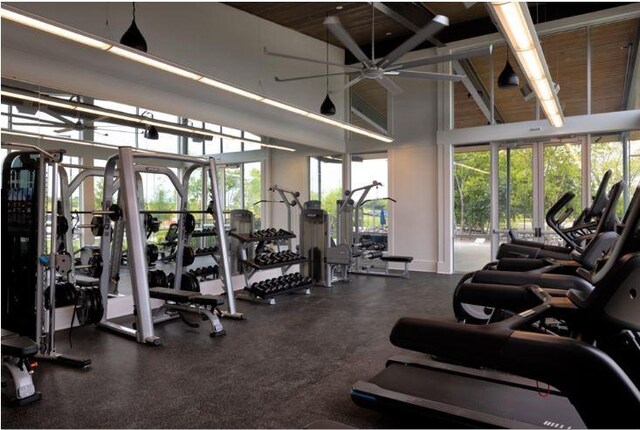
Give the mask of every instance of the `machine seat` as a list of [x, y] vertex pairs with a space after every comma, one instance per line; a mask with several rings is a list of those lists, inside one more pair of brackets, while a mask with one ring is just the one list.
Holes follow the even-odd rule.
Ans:
[[1, 348], [2, 354], [19, 358], [27, 358], [35, 355], [38, 351], [38, 346], [36, 342], [27, 337], [21, 336], [16, 337], [10, 337], [1, 340]]
[[384, 256], [380, 257], [381, 262], [382, 261], [393, 262], [397, 262], [408, 263], [412, 262], [414, 258], [410, 256]]

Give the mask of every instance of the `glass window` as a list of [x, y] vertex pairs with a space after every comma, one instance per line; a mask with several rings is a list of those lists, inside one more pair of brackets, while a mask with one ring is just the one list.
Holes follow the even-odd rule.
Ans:
[[525, 230], [529, 234], [533, 229], [533, 150], [532, 145], [513, 145], [499, 150], [498, 160], [499, 168], [498, 172], [499, 184], [499, 229]]
[[630, 132], [629, 155], [629, 180], [631, 195], [635, 192], [635, 187], [640, 186], [640, 131], [637, 130]]
[[322, 208], [330, 215], [331, 223], [331, 230], [334, 235], [336, 231], [337, 200], [342, 199], [342, 160], [340, 156], [325, 156], [321, 157], [310, 157], [310, 176], [309, 180], [310, 186], [310, 196], [312, 200], [320, 200]]
[[[575, 142], [565, 143], [545, 143], [543, 149], [543, 164], [544, 208], [545, 214], [566, 192], [572, 192], [576, 195], [567, 207], [574, 211], [565, 219], [564, 225], [569, 227], [582, 211], [582, 144]], [[562, 246], [565, 242], [543, 221], [543, 227], [545, 231], [545, 243]]]
[[[622, 138], [621, 134], [591, 136], [591, 164], [590, 187], [591, 195], [594, 196], [599, 186], [601, 179], [607, 170], [612, 170], [612, 175], [609, 184], [609, 188], [614, 184], [624, 179], [623, 148]], [[618, 209], [619, 215], [622, 215], [624, 203], [622, 198]]]
[[2, 104], [0, 110], [1, 108], [0, 126], [3, 128], [8, 128], [9, 126], [9, 122], [8, 120], [11, 107], [9, 105], [3, 104]]
[[[100, 121], [96, 121], [92, 124], [95, 128], [93, 141], [116, 146], [137, 146], [138, 134], [143, 130], [127, 126]], [[138, 115], [138, 110], [136, 107], [114, 102], [101, 100], [95, 100], [94, 104], [100, 107], [134, 115]]]
[[490, 222], [491, 195], [490, 166], [490, 150], [487, 145], [479, 147], [456, 147], [454, 151], [453, 169], [454, 231], [454, 271], [465, 272], [482, 268], [491, 259]]
[[229, 165], [224, 167], [224, 182], [225, 210], [238, 209], [242, 209], [243, 207], [242, 189], [241, 166], [239, 165]]
[[261, 204], [255, 204], [262, 199], [261, 174], [261, 162], [256, 162], [252, 163], [244, 163], [243, 168], [244, 208], [253, 212], [254, 216], [254, 229], [261, 229]]
[[[248, 142], [245, 141], [243, 145], [244, 151], [260, 150], [262, 148], [259, 144]], [[262, 141], [261, 137], [245, 131], [244, 134], [244, 138], [258, 141]]]
[[[242, 142], [233, 140], [222, 138], [222, 153], [241, 152], [242, 150]], [[242, 136], [242, 131], [237, 129], [222, 126], [222, 133], [224, 134], [241, 138]]]
[[[204, 169], [196, 169], [191, 175], [189, 180], [188, 191], [188, 196], [187, 209], [197, 211], [203, 210], [205, 205], [208, 204], [209, 197], [204, 195], [203, 194], [203, 177]], [[207, 200], [206, 202], [203, 200]]]
[[[221, 147], [221, 139], [217, 137], [213, 137], [212, 140], [205, 140], [205, 153], [210, 155], [214, 154], [218, 154], [222, 152]], [[220, 133], [221, 131], [221, 127], [217, 125], [213, 124], [205, 123], [205, 129]]]
[[[383, 184], [370, 190], [363, 205], [360, 209], [358, 222], [361, 239], [374, 242], [382, 246], [382, 250], [387, 250], [388, 242], [388, 220], [390, 204], [388, 190], [388, 162], [386, 153], [379, 153], [375, 154], [352, 155], [351, 172], [351, 185], [352, 189], [372, 184], [374, 180]], [[353, 200], [358, 199], [362, 196], [358, 193]]]
[[[169, 178], [163, 174], [141, 173], [143, 185], [144, 205], [144, 210], [151, 212], [161, 222], [160, 226], [160, 230], [156, 237], [164, 237], [169, 228], [170, 223], [177, 222], [177, 214], [168, 214], [154, 213], [154, 211], [173, 211], [177, 209], [178, 203], [178, 197], [175, 188]], [[178, 169], [171, 168], [175, 173]]]
[[335, 210], [336, 201], [342, 197], [342, 159], [338, 156], [330, 156], [328, 157], [310, 157], [310, 173], [311, 195], [313, 199], [322, 201], [322, 208], [328, 211]]

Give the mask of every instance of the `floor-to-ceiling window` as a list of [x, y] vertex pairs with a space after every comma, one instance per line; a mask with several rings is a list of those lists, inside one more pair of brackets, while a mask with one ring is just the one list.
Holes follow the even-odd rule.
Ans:
[[[370, 190], [358, 212], [359, 216], [358, 223], [359, 233], [362, 240], [375, 242], [387, 249], [388, 243], [389, 225], [388, 221], [390, 208], [394, 204], [388, 192], [388, 161], [386, 152], [381, 153], [355, 154], [351, 156], [351, 189], [355, 189], [369, 185], [376, 181], [383, 184]], [[402, 202], [405, 207], [409, 208], [410, 202]], [[358, 194], [355, 199], [359, 198]]]
[[454, 149], [453, 172], [454, 231], [454, 270], [462, 272], [478, 269], [485, 265], [491, 258], [491, 247], [490, 243], [491, 225], [490, 213], [491, 205], [491, 169], [490, 150], [488, 145], [467, 147], [458, 147]]

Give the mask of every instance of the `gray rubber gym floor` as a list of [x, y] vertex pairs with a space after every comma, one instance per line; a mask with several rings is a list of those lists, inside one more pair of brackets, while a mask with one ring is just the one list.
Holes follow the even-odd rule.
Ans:
[[419, 355], [393, 347], [387, 338], [393, 325], [401, 315], [453, 320], [451, 296], [459, 276], [414, 273], [410, 280], [361, 276], [353, 277], [352, 284], [337, 284], [333, 289], [313, 288], [310, 296], [286, 295], [279, 298], [277, 305], [269, 306], [238, 301], [238, 309], [248, 317], [245, 321], [222, 320], [228, 335], [218, 338], [209, 338], [206, 323], [199, 328], [191, 328], [177, 320], [155, 327], [165, 345], [159, 347], [145, 346], [93, 327], [73, 329], [73, 348], [69, 349], [68, 330], [57, 335], [58, 352], [93, 359], [92, 368], [82, 371], [42, 362], [34, 377], [37, 389], [42, 392], [42, 401], [20, 408], [2, 405], [2, 428], [299, 428], [319, 419], [329, 419], [360, 428], [401, 427], [408, 426], [429, 427], [429, 423], [412, 421], [363, 409], [353, 404], [350, 398], [350, 387], [356, 380], [369, 378], [382, 369], [387, 357], [398, 354]]

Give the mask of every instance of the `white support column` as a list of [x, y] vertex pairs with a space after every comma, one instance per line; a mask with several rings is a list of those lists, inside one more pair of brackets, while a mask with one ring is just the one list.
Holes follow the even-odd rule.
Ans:
[[491, 167], [491, 195], [491, 210], [490, 214], [491, 228], [491, 255], [493, 259], [497, 253], [499, 242], [499, 235], [496, 233], [499, 228], [499, 180], [498, 176], [499, 170], [499, 144], [495, 142], [490, 143], [491, 151], [490, 159]]
[[450, 145], [437, 145], [438, 157], [438, 227], [438, 250], [437, 273], [448, 274], [453, 273], [453, 227], [452, 168], [453, 147]]
[[541, 230], [544, 226], [544, 144], [540, 143], [534, 143], [532, 148], [533, 152], [533, 229], [540, 228]]
[[582, 181], [582, 195], [581, 208], [586, 208], [590, 206], [591, 198], [591, 135], [587, 134], [579, 137], [581, 145], [582, 171], [581, 169]]
[[[454, 148], [449, 142], [443, 142], [437, 145], [438, 183], [437, 187], [438, 203], [438, 250], [437, 273], [449, 274], [453, 272], [453, 176], [453, 156]], [[446, 81], [438, 81], [438, 130], [451, 130], [453, 126], [454, 114], [453, 91], [453, 83]], [[437, 71], [441, 73], [451, 73], [452, 69], [451, 63], [442, 63], [438, 65]], [[438, 48], [438, 54], [444, 52], [444, 48]]]
[[342, 185], [343, 193], [345, 189], [346, 190], [351, 189], [351, 169], [352, 155], [349, 153], [344, 153], [342, 156]]

